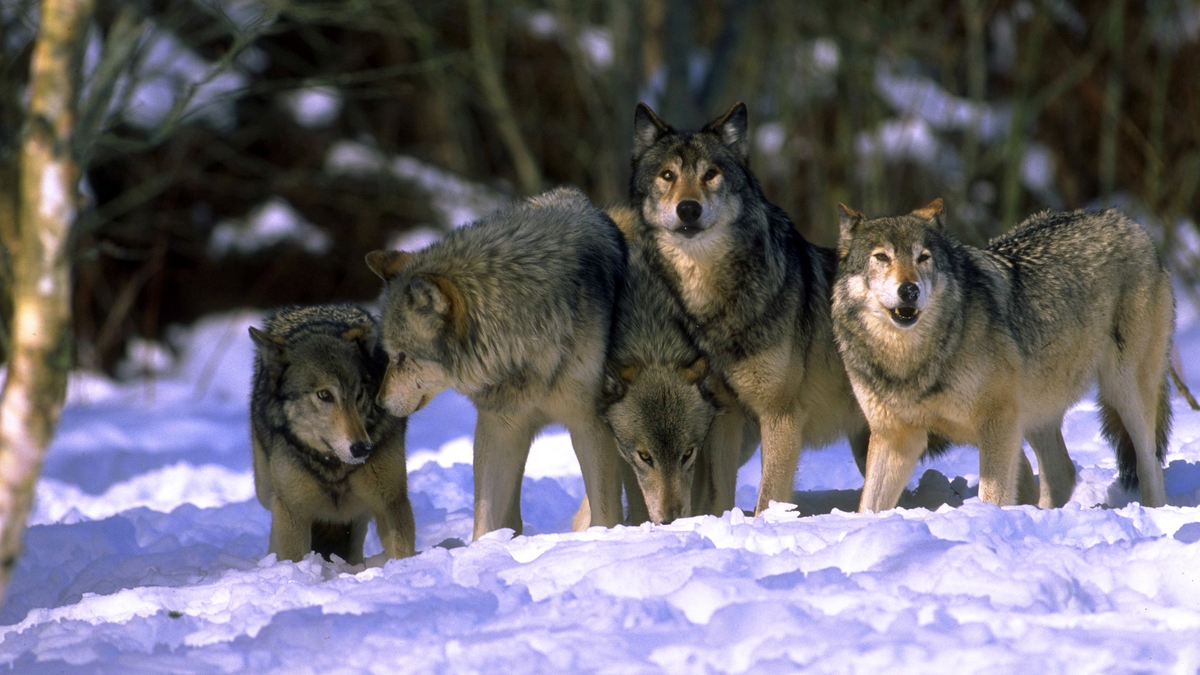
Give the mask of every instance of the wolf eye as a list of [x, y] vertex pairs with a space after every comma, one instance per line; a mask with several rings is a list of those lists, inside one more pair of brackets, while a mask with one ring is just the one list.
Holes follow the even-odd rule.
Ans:
[[659, 175], [662, 179], [668, 182], [674, 182], [676, 177], [673, 171], [669, 170], [665, 170]]
[[891, 261], [890, 257], [884, 253], [876, 253], [873, 257], [877, 260], [883, 263], [890, 263]]
[[650, 454], [643, 451], [639, 451], [638, 455], [641, 460], [642, 461], [649, 466], [653, 466], [653, 459]]
[[326, 402], [331, 402], [334, 398], [332, 393], [329, 390], [323, 389], [316, 392], [316, 395], [319, 400]]
[[921, 263], [925, 262], [929, 260], [931, 256], [928, 252], [922, 252], [917, 259], [917, 263]]
[[719, 171], [714, 168], [710, 168], [703, 176], [702, 181], [706, 182], [710, 181], [714, 179], [719, 175]]
[[682, 456], [681, 463], [685, 463], [691, 458], [694, 453], [695, 449], [694, 447], [689, 447], [686, 451]]

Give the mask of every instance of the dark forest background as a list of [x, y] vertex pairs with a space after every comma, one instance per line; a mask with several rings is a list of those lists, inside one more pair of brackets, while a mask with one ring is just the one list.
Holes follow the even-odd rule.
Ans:
[[[751, 113], [752, 163], [770, 197], [789, 212], [804, 235], [825, 246], [834, 243], [839, 200], [873, 215], [913, 209], [940, 195], [947, 201], [954, 231], [979, 244], [1036, 210], [1121, 205], [1150, 228], [1184, 288], [1195, 288], [1200, 265], [1200, 4], [1178, 0], [932, 0], [904, 2], [618, 0], [298, 2], [266, 0], [99, 1], [82, 64], [79, 134], [87, 205], [72, 234], [76, 360], [81, 367], [112, 371], [134, 340], [163, 340], [165, 326], [233, 308], [375, 297], [380, 285], [362, 261], [366, 252], [387, 245], [415, 246], [514, 197], [561, 184], [577, 184], [602, 206], [625, 197], [634, 105], [643, 100], [679, 128], [698, 126], [743, 99]], [[4, 0], [0, 4], [0, 242], [0, 356], [11, 320], [9, 251], [16, 231], [16, 149], [24, 129], [30, 52], [39, 17], [34, 1]]]

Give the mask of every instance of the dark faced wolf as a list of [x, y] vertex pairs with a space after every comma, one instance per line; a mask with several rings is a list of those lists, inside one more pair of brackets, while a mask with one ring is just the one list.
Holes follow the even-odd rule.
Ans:
[[[688, 331], [689, 317], [653, 263], [653, 252], [636, 239], [630, 242], [624, 288], [615, 312], [608, 354], [605, 385], [600, 408], [601, 417], [612, 427], [621, 454], [637, 480], [626, 485], [630, 522], [669, 523], [677, 518], [706, 513], [720, 514], [734, 506], [737, 468], [751, 456], [758, 444], [757, 427], [749, 421], [713, 371]], [[608, 210], [618, 225], [628, 225], [635, 215], [620, 208]]]
[[688, 328], [714, 369], [761, 428], [764, 472], [757, 505], [759, 513], [773, 501], [789, 501], [801, 447], [821, 447], [847, 434], [858, 458], [866, 457], [866, 423], [853, 394], [834, 341], [830, 310], [835, 251], [810, 244], [797, 231], [786, 214], [767, 200], [748, 163], [749, 141], [746, 106], [740, 103], [695, 133], [676, 132], [642, 103], [636, 108], [631, 203], [639, 216], [634, 226], [635, 236], [653, 250], [654, 263], [689, 315]]
[[397, 558], [414, 555], [415, 525], [408, 496], [404, 441], [407, 419], [390, 415], [374, 403], [387, 359], [378, 345], [378, 329], [372, 317], [362, 308], [347, 304], [283, 308], [266, 318], [263, 329], [249, 328], [257, 347], [250, 412], [256, 491], [260, 502], [273, 513], [269, 550], [282, 559], [298, 560], [313, 550], [328, 558], [334, 553], [351, 564], [363, 562], [363, 543], [370, 517], [374, 516], [386, 556]]
[[941, 199], [906, 216], [870, 219], [841, 205], [840, 259], [834, 298], [835, 330], [854, 389], [870, 423], [871, 437], [861, 511], [878, 511], [894, 507], [930, 431], [980, 449], [980, 498], [1000, 506], [1023, 500], [1019, 477], [1023, 436], [1036, 453], [1042, 478], [1037, 503], [1044, 508], [1061, 506], [1071, 497], [1076, 476], [1061, 435], [1062, 415], [1096, 382], [1104, 432], [1116, 450], [1122, 481], [1129, 487], [1140, 483], [1143, 506], [1165, 505], [1162, 459], [1169, 435], [1170, 407], [1166, 378], [1175, 304], [1170, 281], [1145, 230], [1118, 211], [1037, 214], [980, 249], [964, 245], [946, 233]]
[[520, 486], [530, 445], [536, 433], [549, 423], [559, 422], [568, 428], [581, 466], [594, 525], [614, 526], [623, 520], [617, 453], [610, 430], [597, 416], [612, 314], [624, 273], [626, 246], [616, 226], [577, 189], [558, 189], [520, 203], [453, 232], [443, 240], [416, 254], [380, 250], [367, 255], [368, 265], [386, 282], [383, 298], [383, 345], [390, 359], [378, 400], [396, 415], [411, 415], [442, 390], [452, 387], [472, 400], [478, 411], [474, 445], [475, 537], [504, 526], [521, 532]]

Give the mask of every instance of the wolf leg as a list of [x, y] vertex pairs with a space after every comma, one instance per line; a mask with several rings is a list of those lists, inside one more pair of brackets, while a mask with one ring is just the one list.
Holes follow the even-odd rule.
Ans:
[[871, 436], [869, 427], [865, 425], [861, 431], [849, 433], [848, 440], [855, 461], [859, 471], [865, 478], [866, 472], [869, 443]]
[[619, 453], [610, 429], [596, 417], [590, 415], [581, 420], [572, 421], [568, 426], [572, 441], [582, 472], [590, 510], [590, 525], [612, 527], [623, 522], [621, 499], [621, 481], [619, 463]]
[[269, 551], [276, 554], [278, 560], [299, 561], [312, 550], [312, 520], [289, 509], [276, 494], [271, 506], [272, 520], [269, 543]]
[[1040, 476], [1040, 492], [1038, 502], [1040, 508], [1060, 508], [1068, 502], [1076, 484], [1076, 469], [1070, 458], [1061, 433], [1062, 417], [1039, 429], [1026, 432], [1026, 438], [1037, 456]]
[[1039, 486], [1023, 448], [1018, 454], [1018, 461], [1016, 481], [1016, 503], [1020, 505], [1037, 505], [1039, 501]]
[[633, 470], [626, 461], [618, 459], [618, 464], [621, 481], [624, 487], [627, 515], [624, 523], [631, 525], [639, 525], [650, 520], [648, 508], [636, 476]]
[[794, 480], [802, 443], [801, 434], [803, 421], [794, 414], [759, 417], [762, 435], [762, 479], [756, 507], [756, 515], [760, 514], [768, 508], [771, 501], [790, 502], [794, 501], [793, 490]]
[[925, 448], [928, 434], [926, 430], [909, 427], [890, 427], [871, 430], [865, 466], [864, 485], [859, 509], [859, 513], [880, 512], [895, 507]]
[[375, 514], [378, 534], [384, 549], [384, 553], [390, 558], [400, 558], [409, 557], [415, 554], [415, 523], [410, 500], [407, 493], [394, 500], [380, 513]]
[[[738, 470], [740, 466], [745, 439], [746, 415], [738, 405], [734, 404], [714, 420], [704, 452], [708, 453], [708, 466], [710, 473], [707, 487], [710, 492], [705, 498], [705, 512], [714, 515], [721, 515], [734, 507]], [[697, 483], [692, 489], [700, 487]], [[692, 514], [699, 515], [700, 511]]]
[[528, 419], [503, 416], [479, 410], [475, 432], [473, 461], [475, 517], [473, 538], [477, 539], [488, 532], [502, 528], [509, 528], [519, 535], [522, 530], [520, 503], [521, 483], [533, 434]]
[[1020, 458], [1023, 454], [1020, 431], [1013, 415], [1006, 415], [1003, 410], [986, 421], [980, 430], [979, 458], [980, 472], [979, 496], [982, 500], [999, 506], [1012, 505], [1018, 503], [1018, 479], [1020, 464]]

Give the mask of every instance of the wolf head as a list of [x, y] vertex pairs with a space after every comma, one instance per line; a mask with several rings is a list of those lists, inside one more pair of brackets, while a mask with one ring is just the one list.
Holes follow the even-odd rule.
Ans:
[[869, 219], [845, 205], [839, 204], [840, 235], [839, 242], [838, 292], [861, 306], [863, 318], [870, 328], [882, 331], [907, 331], [928, 322], [926, 315], [951, 280], [946, 272], [949, 256], [943, 221], [943, 201], [939, 198], [927, 206], [904, 216]]
[[751, 188], [753, 179], [748, 169], [749, 138], [747, 109], [744, 103], [739, 103], [695, 133], [679, 133], [665, 123], [645, 104], [639, 104], [635, 112], [635, 131], [630, 194], [634, 205], [640, 208], [644, 220], [652, 228], [682, 240], [707, 240], [741, 216], [743, 205], [740, 196]]
[[405, 416], [421, 409], [440, 392], [452, 386], [454, 381], [442, 358], [448, 341], [461, 340], [466, 322], [465, 299], [454, 282], [444, 276], [433, 274], [416, 274], [406, 271], [413, 259], [413, 254], [400, 251], [374, 251], [366, 255], [367, 265], [385, 281], [382, 322], [382, 345], [390, 361], [377, 397], [378, 403], [394, 415]]
[[708, 363], [701, 357], [691, 363], [675, 367], [657, 365], [610, 368], [606, 376], [601, 414], [613, 430], [621, 454], [634, 470], [645, 499], [651, 519], [656, 524], [670, 523], [676, 518], [691, 516], [691, 488], [697, 460], [714, 419], [722, 411], [704, 386]]
[[299, 331], [288, 337], [268, 333], [253, 327], [248, 330], [257, 347], [258, 356], [272, 383], [274, 392], [281, 401], [288, 431], [299, 441], [317, 452], [334, 457], [348, 464], [362, 464], [374, 449], [365, 423], [373, 404], [374, 381], [369, 371], [370, 355], [374, 352], [377, 336], [372, 322], [348, 328], [340, 335]]

